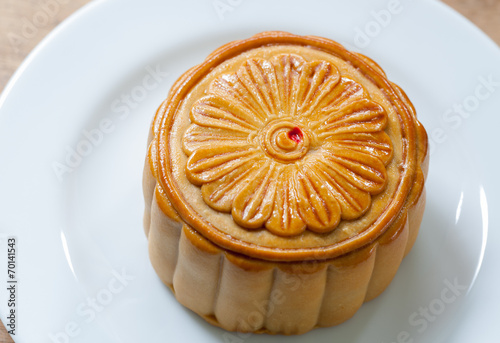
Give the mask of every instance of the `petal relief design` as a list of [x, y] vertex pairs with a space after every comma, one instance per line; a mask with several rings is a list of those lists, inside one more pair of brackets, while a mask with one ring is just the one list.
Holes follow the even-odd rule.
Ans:
[[260, 59], [249, 59], [241, 66], [237, 73], [239, 79], [257, 105], [267, 118], [274, 115], [280, 107], [279, 100], [277, 97], [277, 82], [273, 67], [270, 62]]
[[230, 102], [237, 103], [246, 108], [253, 113], [255, 117], [261, 121], [265, 121], [267, 117], [266, 113], [262, 111], [262, 108], [257, 99], [256, 100], [241, 81], [237, 74], [224, 74], [213, 81], [209, 87], [208, 93], [225, 99]]
[[314, 61], [304, 65], [298, 83], [297, 96], [297, 113], [300, 113], [301, 117], [307, 117], [314, 113], [322, 102], [332, 91], [340, 81], [340, 74], [337, 68], [330, 63], [323, 61]]
[[392, 158], [393, 154], [392, 142], [387, 134], [383, 131], [379, 132], [369, 133], [334, 134], [328, 138], [328, 142], [329, 142], [339, 148], [359, 151], [378, 158], [382, 161], [384, 165], [388, 164]]
[[325, 179], [316, 173], [313, 168], [304, 167], [303, 171], [296, 171], [295, 179], [298, 196], [298, 203], [299, 213], [301, 217], [307, 225], [308, 229], [319, 233], [323, 233], [331, 231], [339, 224], [341, 215], [341, 209], [339, 204], [335, 197], [334, 193], [325, 185]]
[[218, 211], [230, 213], [233, 206], [233, 202], [236, 196], [246, 187], [248, 180], [253, 180], [258, 173], [263, 159], [257, 159], [248, 161], [216, 181], [204, 184], [201, 188], [202, 197], [209, 206]]
[[323, 147], [324, 151], [324, 161], [330, 164], [330, 168], [334, 169], [353, 185], [361, 190], [375, 195], [385, 188], [387, 179], [387, 175], [385, 167], [381, 160], [374, 156], [359, 151], [344, 149], [337, 147], [333, 144], [328, 144]]
[[328, 186], [338, 202], [341, 209], [341, 218], [345, 220], [350, 220], [358, 218], [367, 211], [371, 204], [371, 197], [369, 193], [361, 190], [353, 185], [341, 174], [324, 162], [322, 167], [317, 168], [319, 174], [322, 175], [327, 182]]
[[202, 148], [195, 151], [188, 159], [186, 169], [186, 175], [189, 181], [196, 185], [200, 185], [214, 181], [224, 176], [247, 162], [252, 161], [263, 155], [260, 151], [246, 144], [237, 146], [231, 145], [227, 146], [223, 145], [219, 145], [209, 148]]
[[284, 54], [273, 57], [271, 60], [275, 72], [278, 92], [277, 96], [280, 104], [280, 111], [276, 114], [294, 117], [296, 115], [297, 99], [297, 95], [299, 88], [299, 80], [303, 66], [306, 62], [302, 57], [292, 54]]
[[242, 189], [236, 197], [234, 201], [232, 213], [233, 219], [239, 224], [247, 228], [261, 228], [271, 215], [277, 186], [277, 181], [280, 169], [274, 162], [268, 162], [256, 173], [253, 178], [247, 180], [248, 183]]
[[302, 233], [306, 228], [306, 224], [299, 213], [299, 206], [298, 202], [299, 196], [294, 179], [294, 167], [290, 167], [283, 170], [278, 179], [276, 193], [273, 210], [271, 216], [264, 226], [271, 232], [280, 236], [293, 236]]
[[249, 135], [238, 131], [233, 131], [225, 129], [211, 128], [203, 127], [196, 125], [191, 125], [185, 133], [183, 139], [183, 149], [187, 156], [202, 148], [208, 148], [221, 143], [225, 145], [231, 145], [240, 146], [246, 143]]
[[339, 81], [329, 94], [322, 100], [317, 111], [313, 115], [311, 119], [315, 121], [320, 125], [324, 121], [333, 113], [338, 112], [340, 109], [348, 104], [368, 97], [368, 95], [362, 86], [358, 83], [342, 76]]
[[202, 98], [195, 103], [191, 111], [191, 121], [201, 126], [224, 129], [237, 132], [250, 133], [262, 126], [262, 122], [250, 111], [241, 105], [213, 95], [209, 95]]
[[335, 112], [330, 114], [329, 116], [318, 129], [319, 131], [318, 136], [321, 138], [326, 138], [334, 133], [361, 133], [378, 132], [384, 130], [387, 124], [387, 115], [384, 108], [375, 102], [368, 99], [363, 99], [350, 102], [341, 107]]
[[237, 224], [248, 229], [265, 229], [279, 236], [295, 236], [307, 229], [319, 233], [328, 233], [335, 229], [341, 220], [350, 220], [360, 217], [370, 208], [372, 195], [379, 193], [386, 187], [387, 177], [385, 167], [390, 161], [393, 153], [391, 140], [384, 130], [387, 125], [387, 114], [382, 106], [371, 100], [369, 95], [359, 83], [342, 76], [336, 66], [326, 61], [306, 61], [298, 55], [282, 54], [268, 59], [252, 58], [244, 62], [236, 72], [222, 75], [211, 82], [207, 94], [194, 103], [190, 113], [192, 124], [183, 136], [183, 151], [189, 156], [186, 168], [186, 176], [191, 183], [201, 186], [201, 194], [206, 204], [218, 211], [230, 213]]

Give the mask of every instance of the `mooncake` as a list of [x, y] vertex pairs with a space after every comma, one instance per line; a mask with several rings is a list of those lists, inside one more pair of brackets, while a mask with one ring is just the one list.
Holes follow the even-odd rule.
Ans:
[[387, 288], [416, 239], [425, 207], [425, 180], [428, 168], [427, 133], [417, 119], [414, 107], [402, 89], [388, 80], [380, 66], [364, 55], [349, 51], [330, 39], [279, 32], [263, 32], [247, 39], [231, 42], [218, 48], [201, 63], [185, 72], [174, 84], [155, 116], [151, 126], [143, 180], [145, 204], [144, 226], [152, 265], [162, 282], [170, 287], [179, 302], [212, 324], [231, 331], [279, 334], [301, 334], [318, 327], [334, 326], [352, 317], [364, 303], [376, 297]]

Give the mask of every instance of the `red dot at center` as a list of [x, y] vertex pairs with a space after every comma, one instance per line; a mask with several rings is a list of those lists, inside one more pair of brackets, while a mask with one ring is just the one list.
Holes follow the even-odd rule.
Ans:
[[295, 127], [288, 132], [288, 136], [289, 138], [297, 143], [298, 143], [302, 142], [303, 138], [303, 133], [299, 127]]

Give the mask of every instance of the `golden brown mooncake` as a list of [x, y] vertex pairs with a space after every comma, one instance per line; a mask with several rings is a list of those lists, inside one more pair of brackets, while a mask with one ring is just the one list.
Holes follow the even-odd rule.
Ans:
[[146, 207], [144, 221], [151, 262], [161, 280], [172, 289], [179, 302], [213, 324], [232, 331], [284, 334], [302, 334], [314, 328], [333, 326], [351, 318], [362, 304], [379, 295], [391, 282], [403, 258], [410, 250], [417, 236], [425, 205], [424, 183], [428, 164], [426, 131], [417, 120], [414, 107], [401, 88], [387, 80], [384, 71], [369, 58], [349, 51], [332, 40], [311, 36], [299, 36], [283, 32], [265, 32], [246, 39], [229, 43], [217, 49], [200, 64], [190, 69], [178, 79], [156, 114], [151, 128], [143, 182]]

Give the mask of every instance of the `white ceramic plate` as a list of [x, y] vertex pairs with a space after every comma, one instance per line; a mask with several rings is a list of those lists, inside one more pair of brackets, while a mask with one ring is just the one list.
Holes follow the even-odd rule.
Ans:
[[[239, 0], [183, 1], [145, 0], [108, 0], [91, 3], [56, 29], [31, 54], [7, 86], [0, 101], [0, 309], [2, 322], [9, 324], [7, 260], [7, 238], [16, 238], [16, 342], [365, 342], [369, 343], [416, 342], [499, 342], [498, 324], [500, 303], [498, 296], [500, 251], [498, 177], [498, 149], [500, 94], [500, 49], [469, 22], [436, 1], [361, 0], [357, 1]], [[388, 290], [377, 299], [363, 306], [353, 319], [337, 327], [315, 330], [301, 337], [232, 334], [211, 326], [178, 304], [169, 290], [161, 284], [149, 263], [146, 240], [142, 227], [143, 204], [141, 178], [148, 126], [155, 111], [177, 77], [189, 67], [202, 61], [212, 50], [229, 41], [244, 38], [268, 29], [329, 37], [373, 58], [385, 69], [390, 79], [405, 88], [430, 136], [432, 150], [427, 207], [419, 238]]]

